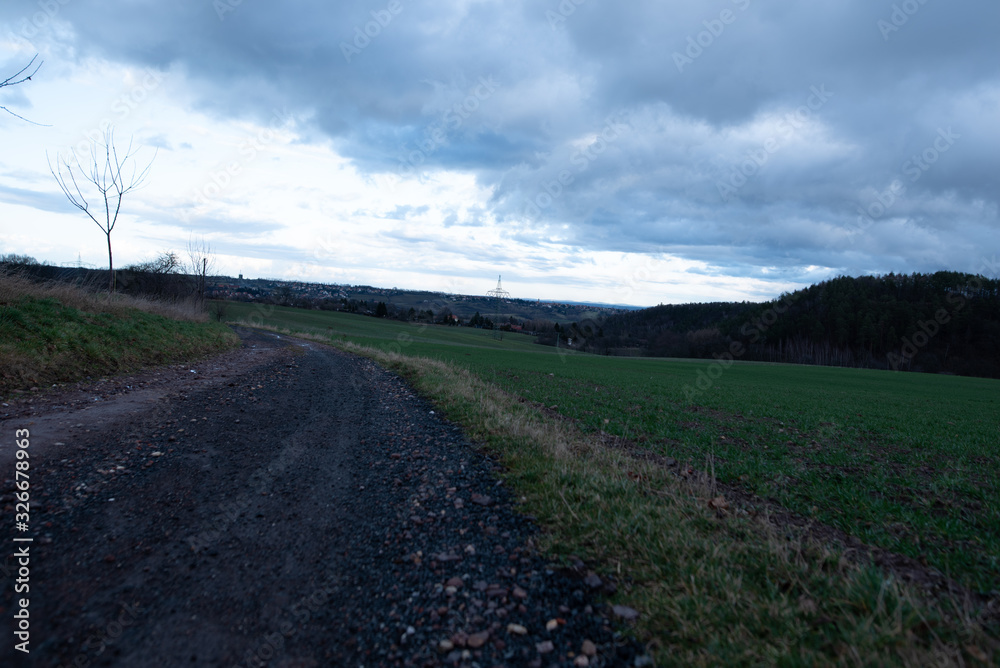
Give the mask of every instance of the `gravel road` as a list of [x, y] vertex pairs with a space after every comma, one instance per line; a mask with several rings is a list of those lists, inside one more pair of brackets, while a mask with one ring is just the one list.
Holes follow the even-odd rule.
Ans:
[[30, 545], [30, 655], [14, 650], [13, 616], [19, 605], [12, 586], [18, 567], [9, 550], [1, 567], [6, 583], [1, 604], [7, 632], [0, 648], [0, 665], [63, 666], [548, 666], [649, 666], [641, 648], [619, 633], [631, 610], [609, 608], [599, 597], [615, 588], [580, 565], [560, 570], [533, 551], [534, 524], [514, 510], [514, 499], [497, 477], [498, 467], [397, 377], [366, 361], [318, 344], [243, 330], [244, 348], [189, 367], [177, 367], [13, 401], [0, 412], [0, 461], [8, 547], [14, 534], [14, 429], [30, 429], [31, 481]]

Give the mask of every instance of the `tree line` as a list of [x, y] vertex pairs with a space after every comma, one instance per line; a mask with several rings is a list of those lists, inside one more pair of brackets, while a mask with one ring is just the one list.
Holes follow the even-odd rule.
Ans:
[[690, 358], [707, 358], [731, 355], [747, 360], [906, 370], [992, 377], [1000, 377], [1000, 280], [958, 272], [939, 272], [834, 278], [764, 303], [723, 303], [667, 305], [612, 316], [600, 322], [575, 323], [568, 329], [578, 337], [573, 347], [601, 354], [630, 354]]

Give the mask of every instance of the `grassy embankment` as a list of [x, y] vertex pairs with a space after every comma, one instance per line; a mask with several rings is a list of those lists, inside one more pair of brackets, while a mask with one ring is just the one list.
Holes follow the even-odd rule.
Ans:
[[62, 284], [40, 285], [16, 276], [0, 274], [0, 395], [5, 396], [32, 388], [134, 371], [151, 365], [188, 360], [237, 345], [239, 339], [224, 325], [208, 322], [207, 316], [190, 307], [168, 304], [118, 295], [112, 298]]
[[707, 503], [718, 495], [709, 478], [676, 474], [688, 466], [668, 468], [607, 445], [612, 439], [716, 473], [715, 478], [872, 544], [926, 561], [975, 592], [996, 594], [1000, 586], [1000, 463], [1000, 382], [980, 379], [780, 365], [732, 364], [696, 397], [684, 396], [710, 366], [707, 361], [594, 357], [543, 348], [516, 334], [497, 342], [483, 331], [409, 325], [350, 315], [232, 305], [230, 315], [248, 322], [308, 334], [373, 358], [404, 375], [505, 461], [509, 482], [546, 529], [544, 549], [557, 556], [579, 555], [621, 575], [626, 584], [615, 598], [642, 611], [636, 635], [651, 644], [661, 665], [987, 665], [999, 661], [997, 618], [983, 622], [980, 608], [965, 601], [930, 597], [875, 567], [846, 560], [836, 545], [820, 543], [791, 528], [775, 529], [753, 506], [715, 510]]

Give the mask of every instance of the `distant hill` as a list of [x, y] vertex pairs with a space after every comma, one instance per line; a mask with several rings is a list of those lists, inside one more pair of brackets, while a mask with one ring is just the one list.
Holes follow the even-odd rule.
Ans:
[[[464, 295], [368, 286], [309, 283], [268, 279], [244, 279], [228, 277], [211, 277], [208, 282], [209, 296], [240, 301], [265, 301], [290, 306], [375, 313], [379, 303], [385, 304], [390, 314], [406, 314], [412, 309], [416, 313], [431, 311], [435, 318], [446, 312], [468, 322], [477, 312], [482, 316], [492, 318], [496, 317], [497, 305], [495, 300], [484, 295]], [[623, 310], [619, 307], [568, 302], [549, 302], [533, 299], [508, 299], [500, 302], [500, 317], [504, 322], [512, 318], [521, 321], [547, 321], [564, 324], [588, 318], [606, 317]]]
[[[536, 332], [540, 344], [561, 345], [599, 354], [734, 359], [907, 370], [1000, 378], [1000, 280], [955, 271], [930, 274], [897, 274], [834, 278], [764, 303], [736, 302], [666, 305], [642, 309], [626, 306], [516, 299], [502, 301], [499, 322]], [[480, 313], [479, 326], [493, 327], [498, 303], [489, 297], [373, 287], [217, 276], [208, 278], [206, 293], [209, 297], [351, 312], [430, 322], [450, 322], [451, 314], [467, 325]], [[123, 292], [148, 293], [153, 286], [161, 297], [180, 298], [193, 294], [195, 278], [174, 273], [169, 279], [121, 269], [118, 282]], [[106, 271], [9, 262], [23, 272], [34, 277], [95, 286], [106, 284]]]
[[764, 303], [722, 303], [669, 305], [612, 315], [603, 320], [583, 321], [568, 329], [568, 335], [575, 335], [574, 347], [602, 354], [639, 354], [655, 356], [738, 359], [952, 373], [1000, 378], [1000, 281], [975, 275], [953, 272], [926, 274], [838, 277]]

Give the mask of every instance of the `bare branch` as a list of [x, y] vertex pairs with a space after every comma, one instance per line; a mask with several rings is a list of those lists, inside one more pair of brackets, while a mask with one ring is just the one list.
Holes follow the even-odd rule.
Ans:
[[[51, 173], [70, 203], [83, 212], [100, 227], [106, 237], [109, 257], [110, 291], [114, 292], [114, 274], [111, 235], [121, 212], [124, 196], [143, 185], [150, 172], [155, 156], [140, 172], [136, 164], [137, 149], [133, 150], [133, 144], [131, 140], [123, 156], [119, 156], [114, 140], [114, 129], [109, 127], [105, 130], [103, 143], [93, 142], [91, 146], [91, 158], [89, 170], [85, 170], [74, 153], [75, 166], [68, 158], [57, 159], [55, 168], [46, 154]], [[94, 215], [80, 182], [90, 190], [96, 191], [104, 205], [103, 220]], [[132, 161], [130, 176], [126, 163]], [[104, 149], [99, 154], [98, 148]]]
[[44, 61], [39, 62], [38, 64], [31, 73], [18, 80], [16, 79], [30, 69], [32, 65], [38, 57], [37, 53], [26, 66], [10, 77], [0, 82], [0, 88], [10, 86], [17, 85], [26, 81], [31, 80], [32, 76], [37, 73]]
[[[40, 68], [44, 61], [40, 61], [31, 71], [32, 66], [38, 57], [37, 53], [26, 66], [13, 75], [0, 82], [0, 88], [17, 85], [29, 81]], [[0, 109], [17, 118], [26, 122], [42, 127], [52, 127], [49, 125], [41, 124], [26, 118], [12, 111], [5, 106], [0, 105]], [[30, 70], [30, 74], [24, 74]]]

